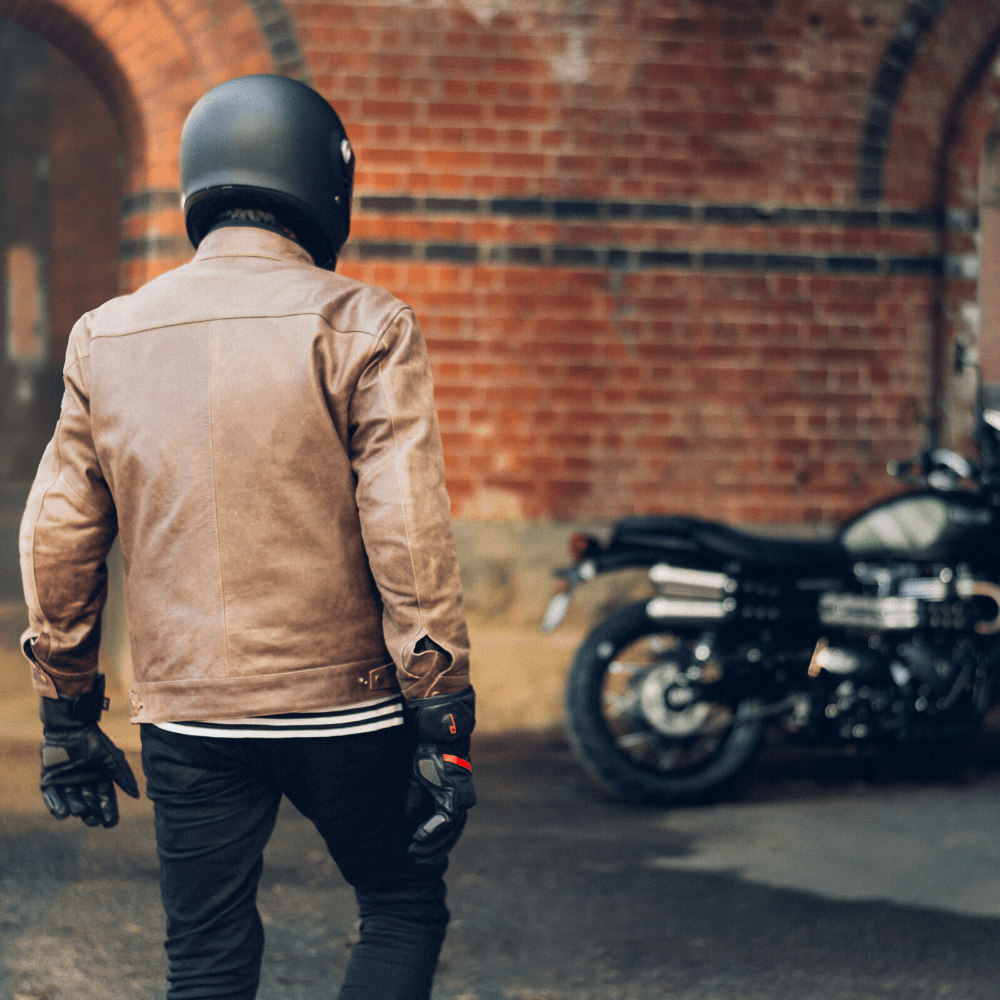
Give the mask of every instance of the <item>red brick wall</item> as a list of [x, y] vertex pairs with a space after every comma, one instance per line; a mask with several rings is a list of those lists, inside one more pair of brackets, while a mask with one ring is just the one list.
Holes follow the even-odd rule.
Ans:
[[[987, 3], [970, 4], [951, 25], [947, 9], [916, 50], [912, 73], [927, 69], [943, 98], [901, 109], [903, 149], [889, 144], [891, 187], [874, 205], [858, 199], [859, 144], [879, 66], [909, 7], [902, 3], [706, 2], [530, 6], [526, 4], [376, 5], [288, 1], [315, 83], [342, 113], [359, 153], [359, 209], [346, 272], [387, 285], [415, 303], [432, 345], [453, 500], [464, 516], [609, 517], [644, 511], [688, 511], [742, 521], [821, 521], [840, 518], [886, 490], [885, 462], [915, 449], [926, 417], [935, 321], [934, 155], [948, 98], [1000, 17]], [[574, 266], [508, 266], [533, 250], [544, 261], [580, 257]], [[461, 267], [429, 263], [450, 250], [476, 260]], [[505, 198], [542, 203], [507, 212], [492, 203]]]
[[[340, 269], [392, 289], [417, 307], [431, 347], [455, 513], [468, 518], [600, 518], [647, 511], [686, 511], [745, 522], [818, 522], [840, 518], [887, 490], [884, 462], [915, 450], [934, 411], [929, 390], [935, 377], [944, 388], [939, 424], [945, 438], [967, 431], [969, 379], [950, 379], [944, 361], [955, 336], [975, 345], [975, 279], [955, 273], [973, 261], [978, 154], [998, 104], [990, 54], [1000, 31], [1000, 8], [988, 0], [671, 0], [553, 0], [431, 0], [379, 3], [332, 0], [31, 0], [0, 0], [0, 16], [13, 17], [51, 37], [99, 83], [118, 121], [126, 155], [123, 281], [130, 286], [187, 257], [176, 199], [175, 148], [184, 114], [197, 95], [226, 76], [277, 67], [309, 79], [340, 111], [359, 154], [354, 229]], [[949, 233], [938, 224], [951, 209]]]

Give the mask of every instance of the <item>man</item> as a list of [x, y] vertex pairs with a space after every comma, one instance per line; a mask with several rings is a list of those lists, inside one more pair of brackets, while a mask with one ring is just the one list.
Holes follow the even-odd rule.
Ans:
[[467, 639], [427, 354], [414, 313], [388, 293], [333, 273], [349, 228], [354, 156], [338, 116], [314, 90], [287, 78], [263, 75], [228, 81], [202, 97], [184, 125], [180, 159], [187, 229], [197, 252], [192, 262], [82, 317], [69, 338], [61, 419], [40, 465], [21, 526], [21, 560], [31, 625], [23, 640], [44, 722], [41, 789], [52, 814], [111, 827], [118, 819], [113, 781], [130, 795], [139, 794], [125, 758], [99, 728], [104, 679], [97, 671], [100, 614], [106, 592], [106, 556], [117, 532], [121, 541], [135, 677], [131, 719], [140, 725], [148, 796], [154, 801], [172, 1000], [250, 1000], [256, 995], [264, 938], [254, 902], [265, 847], [283, 794], [314, 822], [358, 898], [362, 923], [340, 996], [383, 1000], [427, 998], [448, 917], [442, 875], [474, 797], [467, 751], [475, 717]]

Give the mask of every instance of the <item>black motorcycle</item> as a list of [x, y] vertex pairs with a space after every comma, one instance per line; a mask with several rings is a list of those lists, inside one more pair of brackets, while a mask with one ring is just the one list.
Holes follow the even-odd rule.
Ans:
[[815, 742], [878, 745], [937, 745], [974, 738], [992, 702], [1000, 655], [1000, 410], [986, 410], [978, 418], [979, 465], [952, 451], [935, 449], [889, 471], [918, 488], [875, 505], [850, 521], [833, 541], [774, 540], [740, 531], [719, 523], [681, 516], [632, 516], [617, 523], [606, 546], [586, 534], [572, 538], [573, 566], [555, 571], [562, 581], [541, 626], [548, 632], [561, 623], [576, 586], [604, 572], [645, 566], [656, 595], [613, 612], [592, 630], [574, 656], [565, 701], [570, 740], [583, 765], [607, 790], [640, 801], [675, 804], [715, 797], [751, 764], [770, 721]]

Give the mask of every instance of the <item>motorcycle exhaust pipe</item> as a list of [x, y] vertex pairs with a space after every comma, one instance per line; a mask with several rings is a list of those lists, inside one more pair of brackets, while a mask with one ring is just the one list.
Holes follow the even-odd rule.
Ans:
[[734, 598], [728, 598], [722, 601], [686, 600], [667, 597], [655, 597], [646, 604], [646, 613], [651, 618], [659, 620], [673, 619], [678, 620], [719, 620], [725, 618], [735, 610], [737, 602]]
[[737, 589], [737, 582], [724, 573], [677, 567], [664, 563], [659, 563], [652, 566], [649, 571], [649, 578], [656, 587], [678, 586], [698, 591], [707, 591], [705, 594], [694, 593], [680, 596], [701, 597], [711, 597], [717, 594], [732, 593]]

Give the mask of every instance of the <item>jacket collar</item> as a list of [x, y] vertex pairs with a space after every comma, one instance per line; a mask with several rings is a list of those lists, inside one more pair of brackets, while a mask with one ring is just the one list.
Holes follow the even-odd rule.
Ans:
[[195, 261], [213, 258], [239, 256], [260, 257], [283, 261], [291, 261], [314, 265], [313, 259], [306, 250], [292, 240], [275, 232], [251, 226], [226, 226], [211, 231], [201, 242], [195, 255]]

